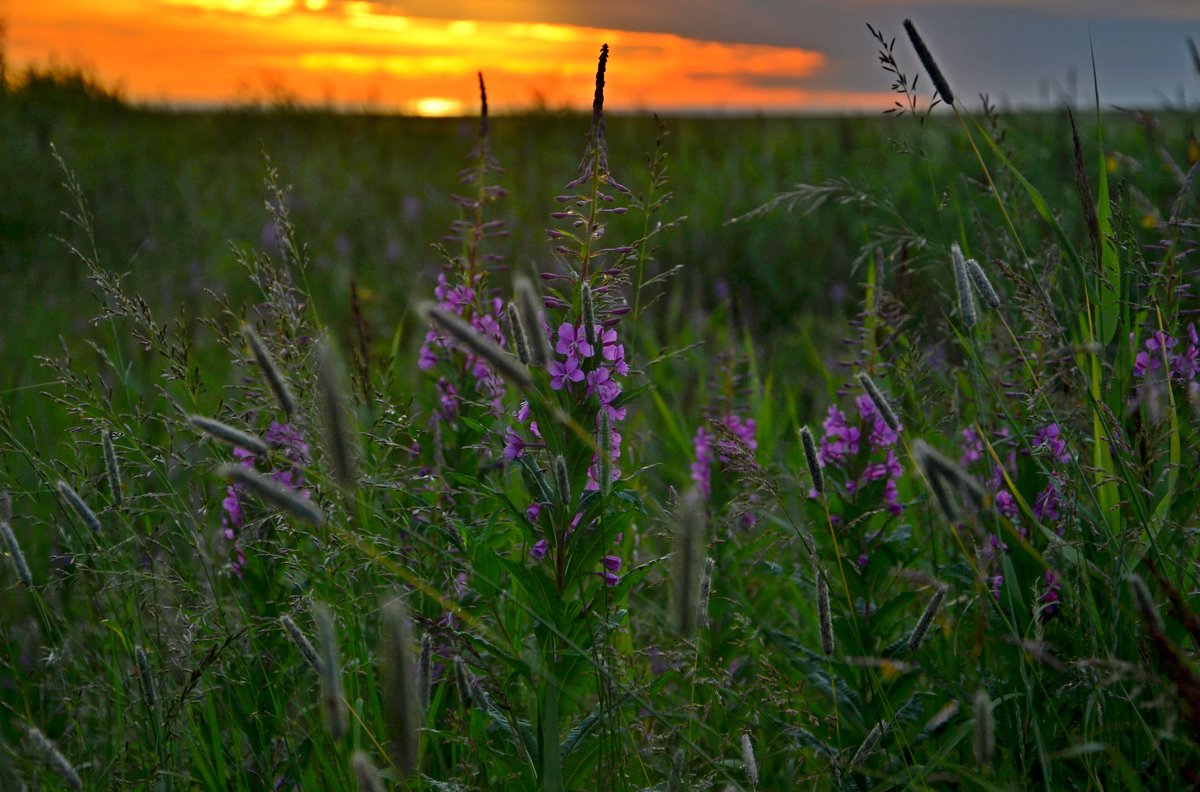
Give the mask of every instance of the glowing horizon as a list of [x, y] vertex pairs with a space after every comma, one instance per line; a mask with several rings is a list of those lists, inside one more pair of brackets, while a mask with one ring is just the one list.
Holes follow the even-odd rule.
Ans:
[[812, 79], [830, 66], [827, 54], [812, 49], [706, 40], [672, 34], [562, 24], [404, 16], [382, 2], [332, 2], [325, 0], [45, 0], [38, 5], [0, 10], [8, 18], [8, 56], [15, 67], [55, 60], [85, 67], [104, 84], [117, 86], [130, 101], [178, 104], [233, 104], [264, 99], [351, 108], [365, 107], [434, 116], [469, 114], [477, 109], [476, 71], [485, 73], [491, 106], [501, 112], [541, 107], [582, 109], [590, 105], [599, 44], [608, 43], [613, 53], [606, 97], [610, 109], [671, 112], [703, 109], [742, 112], [804, 110], [883, 110], [891, 104], [890, 93], [831, 90], [814, 86]]

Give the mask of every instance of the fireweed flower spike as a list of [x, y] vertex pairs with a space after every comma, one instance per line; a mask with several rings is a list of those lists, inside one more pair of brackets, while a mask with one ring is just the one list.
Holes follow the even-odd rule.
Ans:
[[959, 246], [955, 242], [951, 247], [951, 251], [957, 294], [959, 314], [964, 326], [969, 329], [974, 326], [977, 320], [977, 313], [966, 263]]
[[967, 273], [971, 282], [984, 305], [993, 311], [1000, 307], [1000, 299], [986, 275], [977, 261], [969, 258], [966, 262]]
[[217, 420], [198, 415], [192, 415], [187, 418], [187, 423], [192, 427], [215, 439], [219, 440], [235, 448], [240, 448], [255, 455], [266, 454], [269, 447], [260, 439]]
[[880, 416], [891, 430], [898, 433], [901, 431], [901, 425], [890, 404], [868, 374], [862, 371], [857, 378], [874, 405]]
[[63, 480], [59, 480], [56, 485], [61, 497], [90, 530], [95, 533], [103, 530], [99, 519], [95, 513], [71, 486]]
[[250, 324], [243, 324], [242, 329], [242, 334], [280, 407], [290, 417], [295, 413], [295, 402], [286, 381], [274, 362], [264, 343]]
[[945, 78], [910, 19], [906, 19], [903, 24], [907, 34], [923, 66], [930, 77], [941, 99], [953, 107], [955, 101], [953, 93]]
[[527, 389], [532, 385], [528, 370], [505, 353], [494, 343], [480, 334], [460, 317], [444, 310], [429, 302], [423, 302], [418, 307], [419, 312], [430, 322], [436, 325], [496, 369], [499, 373], [521, 389]]
[[324, 513], [313, 503], [294, 491], [286, 488], [273, 480], [253, 470], [239, 465], [227, 464], [217, 468], [217, 473], [220, 477], [241, 485], [264, 501], [300, 519], [317, 526], [323, 525], [325, 518]]
[[810, 429], [807, 425], [801, 428], [800, 434], [807, 468], [814, 488], [819, 495], [824, 492], [824, 478], [817, 453], [816, 443]]

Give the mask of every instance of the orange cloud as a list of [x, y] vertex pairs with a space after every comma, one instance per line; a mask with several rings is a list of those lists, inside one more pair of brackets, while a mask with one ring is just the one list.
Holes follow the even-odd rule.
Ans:
[[806, 89], [806, 81], [827, 66], [823, 53], [804, 49], [695, 40], [674, 35], [562, 25], [403, 17], [380, 3], [315, 0], [42, 0], [9, 10], [9, 51], [14, 64], [42, 61], [51, 56], [89, 66], [106, 82], [119, 82], [131, 99], [180, 102], [230, 102], [266, 92], [284, 92], [300, 101], [360, 105], [364, 103], [422, 113], [456, 112], [474, 106], [474, 71], [484, 71], [492, 104], [499, 109], [518, 109], [535, 104], [584, 106], [589, 102], [598, 44], [608, 41], [613, 51], [608, 94], [610, 108], [668, 110], [692, 109], [764, 110], [811, 107], [883, 108], [891, 104], [887, 94], [850, 94]]

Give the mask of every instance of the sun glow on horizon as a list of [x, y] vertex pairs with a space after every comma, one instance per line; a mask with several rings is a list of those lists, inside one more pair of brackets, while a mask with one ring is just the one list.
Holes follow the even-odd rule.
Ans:
[[603, 41], [609, 43], [614, 54], [607, 98], [612, 109], [673, 111], [678, 109], [767, 110], [789, 107], [876, 108], [890, 105], [889, 95], [813, 90], [807, 82], [828, 66], [824, 53], [806, 49], [698, 40], [665, 33], [612, 30], [539, 22], [505, 22], [404, 16], [383, 3], [356, 0], [340, 4], [319, 0], [46, 0], [9, 11], [9, 59], [16, 66], [53, 57], [86, 64], [106, 83], [119, 83], [130, 98], [141, 101], [228, 103], [281, 94], [296, 102], [392, 109], [424, 115], [455, 115], [475, 106], [475, 71], [485, 72], [492, 106], [500, 111], [536, 107], [586, 107], [590, 102], [596, 52]]

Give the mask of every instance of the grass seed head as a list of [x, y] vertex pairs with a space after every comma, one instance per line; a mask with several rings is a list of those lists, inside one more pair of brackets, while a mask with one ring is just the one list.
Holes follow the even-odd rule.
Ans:
[[102, 530], [101, 522], [95, 513], [81, 497], [76, 490], [63, 480], [59, 480], [56, 486], [61, 497], [80, 519], [94, 534]]
[[239, 448], [256, 455], [265, 455], [269, 449], [265, 442], [256, 437], [215, 419], [199, 415], [190, 415], [187, 419], [187, 423], [192, 427], [213, 438], [234, 447]]
[[743, 762], [749, 784], [755, 787], [759, 782], [759, 774], [751, 736], [747, 730], [741, 733], [741, 743]]
[[346, 732], [348, 717], [346, 704], [343, 693], [333, 613], [328, 606], [322, 603], [316, 603], [312, 609], [317, 628], [320, 651], [321, 706], [329, 733], [335, 741], [339, 741]]
[[103, 451], [106, 473], [113, 504], [119, 507], [123, 500], [123, 493], [121, 473], [111, 431], [105, 430], [102, 434]]
[[980, 299], [988, 309], [995, 310], [1000, 307], [1000, 298], [979, 263], [974, 259], [969, 259], [965, 262], [969, 279]]
[[701, 578], [698, 599], [698, 627], [705, 628], [709, 626], [709, 606], [715, 569], [715, 560], [711, 557], [705, 559], [704, 570]]
[[922, 64], [929, 76], [942, 100], [953, 107], [955, 100], [954, 95], [947, 81], [911, 20], [906, 19], [903, 24], [907, 34]]
[[351, 757], [351, 764], [359, 792], [385, 792], [386, 788], [382, 777], [379, 771], [365, 752], [361, 750], [355, 750]]
[[818, 569], [816, 577], [816, 586], [818, 617], [821, 643], [823, 653], [827, 656], [833, 655], [836, 647], [832, 623], [830, 593], [826, 573], [822, 570]]
[[307, 663], [314, 671], [321, 672], [321, 661], [315, 648], [289, 615], [280, 616], [280, 622], [289, 638]]
[[540, 301], [532, 283], [525, 276], [519, 276], [513, 281], [520, 309], [520, 315], [527, 335], [531, 365], [545, 368], [551, 360], [551, 350], [549, 339], [542, 325], [541, 315], [542, 311]]
[[973, 700], [973, 719], [974, 725], [973, 740], [974, 752], [977, 763], [981, 765], [990, 765], [994, 755], [995, 726], [991, 700], [986, 691], [981, 688], [975, 694]]
[[908, 639], [908, 648], [911, 653], [917, 651], [923, 642], [942, 602], [946, 593], [946, 587], [938, 583], [933, 595], [927, 604]]
[[358, 464], [359, 446], [357, 434], [352, 427], [352, 404], [345, 387], [345, 377], [342, 363], [331, 342], [327, 340], [320, 345], [317, 356], [317, 402], [324, 445], [332, 467], [335, 479], [345, 492], [354, 492], [358, 483]]
[[824, 479], [813, 435], [810, 429], [807, 425], [801, 428], [800, 433], [807, 469], [814, 489], [820, 494], [824, 494]]
[[296, 404], [286, 380], [276, 365], [266, 346], [261, 338], [250, 324], [243, 324], [241, 332], [267, 382], [268, 386], [283, 412], [290, 417], [296, 412]]
[[680, 500], [677, 510], [673, 536], [672, 567], [672, 612], [675, 629], [682, 637], [689, 638], [693, 635], [698, 625], [699, 595], [704, 539], [706, 534], [705, 511], [702, 497], [696, 489], [690, 489]]
[[596, 324], [596, 319], [592, 292], [589, 284], [585, 281], [581, 286], [582, 321], [584, 326], [585, 336], [589, 344], [594, 344], [596, 340], [595, 334]]
[[569, 505], [571, 501], [571, 496], [569, 476], [567, 464], [565, 459], [561, 454], [555, 457], [553, 468], [556, 488], [560, 501], [565, 505]]
[[146, 704], [150, 709], [157, 709], [158, 703], [157, 690], [153, 671], [148, 654], [140, 644], [135, 646], [135, 660], [138, 671], [139, 681]]
[[415, 677], [412, 634], [406, 607], [401, 599], [393, 598], [383, 606], [382, 623], [383, 637], [381, 677], [381, 688], [384, 722], [389, 739], [388, 748], [390, 759], [402, 778], [407, 778], [417, 771], [419, 727], [422, 716]]
[[888, 427], [898, 434], [901, 430], [901, 425], [889, 402], [867, 373], [862, 371], [858, 375], [858, 380]]
[[966, 263], [958, 244], [954, 243], [951, 247], [951, 253], [957, 294], [959, 314], [964, 326], [969, 329], [975, 325], [977, 320], [977, 313]]
[[23, 553], [10, 524], [7, 520], [0, 519], [0, 539], [7, 551], [18, 579], [25, 588], [33, 588], [33, 580], [31, 572]]
[[849, 763], [848, 770], [853, 772], [860, 768], [870, 756], [877, 748], [885, 729], [885, 725], [883, 721], [878, 721], [866, 736]]
[[265, 502], [278, 509], [315, 526], [322, 526], [326, 520], [322, 510], [308, 499], [280, 484], [255, 470], [234, 464], [226, 464], [217, 468], [217, 474], [222, 478], [239, 484]]
[[509, 302], [506, 307], [506, 317], [508, 321], [510, 334], [514, 340], [519, 361], [524, 365], [529, 365], [531, 358], [528, 337], [515, 302]]
[[531, 387], [532, 382], [525, 366], [514, 360], [492, 341], [478, 332], [459, 316], [443, 309], [431, 302], [426, 301], [419, 305], [418, 309], [425, 318], [490, 365], [502, 376], [520, 389], [525, 390]]
[[84, 789], [82, 780], [73, 766], [60, 751], [57, 746], [36, 727], [27, 727], [27, 734], [31, 743], [41, 755], [46, 764], [57, 773], [70, 788], [78, 792]]

